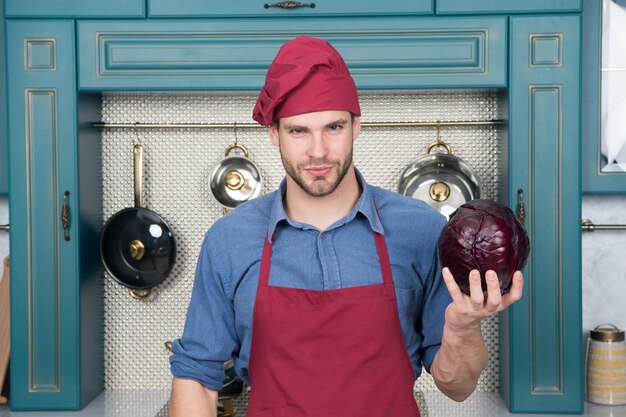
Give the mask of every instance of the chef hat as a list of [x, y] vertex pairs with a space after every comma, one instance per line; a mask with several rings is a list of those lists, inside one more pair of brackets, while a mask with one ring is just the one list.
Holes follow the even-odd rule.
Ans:
[[334, 110], [344, 110], [360, 116], [360, 108], [356, 86], [342, 57], [327, 41], [306, 36], [300, 36], [283, 44], [268, 70], [265, 83], [260, 93], [253, 111], [253, 119], [262, 125], [269, 125], [280, 118], [317, 111]]

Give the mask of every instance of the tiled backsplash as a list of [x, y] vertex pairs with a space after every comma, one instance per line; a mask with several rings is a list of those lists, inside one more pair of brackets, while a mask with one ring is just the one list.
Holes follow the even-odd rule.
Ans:
[[[164, 128], [139, 130], [110, 128], [103, 131], [103, 187], [104, 221], [120, 209], [133, 205], [132, 174], [132, 145], [138, 141], [144, 145], [144, 200], [147, 207], [159, 213], [171, 226], [176, 237], [178, 253], [176, 264], [167, 279], [156, 287], [156, 294], [146, 301], [138, 301], [109, 277], [105, 277], [105, 382], [107, 390], [168, 388], [171, 379], [165, 342], [180, 336], [191, 291], [197, 254], [205, 231], [223, 212], [209, 192], [208, 180], [212, 167], [223, 157], [225, 148], [235, 140], [234, 129], [214, 129]], [[250, 95], [220, 95], [176, 93], [108, 93], [103, 96], [103, 122], [111, 123], [250, 123], [255, 97]], [[361, 94], [363, 122], [495, 120], [499, 118], [501, 110], [496, 92], [481, 91], [431, 92], [382, 94]], [[427, 148], [436, 138], [435, 127], [364, 128], [355, 145], [354, 161], [370, 183], [392, 190], [396, 190], [401, 172], [412, 160], [425, 154]], [[441, 138], [451, 146], [453, 153], [467, 161], [482, 179], [485, 198], [499, 198], [498, 182], [506, 183], [501, 162], [506, 158], [505, 137], [498, 134], [499, 126], [448, 126], [441, 129]], [[251, 158], [258, 166], [264, 179], [262, 194], [277, 187], [284, 174], [278, 151], [270, 143], [265, 129], [242, 128], [237, 130], [237, 140], [249, 149]], [[484, 331], [491, 354], [489, 366], [480, 382], [480, 390], [493, 391], [498, 387], [498, 359], [497, 320], [491, 319], [484, 322]], [[418, 382], [418, 393], [436, 390], [428, 375]]]

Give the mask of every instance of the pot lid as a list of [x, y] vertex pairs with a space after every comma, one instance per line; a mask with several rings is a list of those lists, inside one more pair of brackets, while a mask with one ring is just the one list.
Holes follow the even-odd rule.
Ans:
[[447, 217], [460, 206], [468, 201], [480, 198], [480, 182], [478, 178], [464, 161], [452, 155], [440, 153], [436, 154], [429, 154], [419, 158], [408, 165], [401, 175], [398, 191], [403, 195], [422, 200]]
[[223, 206], [230, 209], [234, 208], [244, 202], [259, 196], [261, 191], [262, 185], [260, 172], [256, 166], [250, 159], [240, 156], [229, 156], [222, 159], [214, 168], [210, 177], [210, 190], [215, 199]]
[[113, 279], [127, 287], [135, 289], [146, 289], [151, 288], [164, 280], [171, 270], [174, 264], [176, 255], [176, 243], [170, 227], [159, 215], [145, 208], [127, 208], [115, 214], [104, 226], [100, 244], [100, 250], [101, 258], [106, 269]]

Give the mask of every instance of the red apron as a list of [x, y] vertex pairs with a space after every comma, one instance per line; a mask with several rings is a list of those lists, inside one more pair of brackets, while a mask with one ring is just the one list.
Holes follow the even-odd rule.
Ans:
[[414, 373], [404, 345], [390, 264], [384, 235], [374, 233], [384, 283], [329, 290], [307, 290], [268, 285], [272, 246], [266, 236], [262, 257], [259, 281], [254, 310], [250, 361], [249, 365], [251, 391], [247, 417], [419, 417], [419, 411], [413, 395]]

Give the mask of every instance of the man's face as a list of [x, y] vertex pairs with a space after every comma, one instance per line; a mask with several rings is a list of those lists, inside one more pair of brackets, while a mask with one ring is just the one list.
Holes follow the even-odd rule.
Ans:
[[301, 189], [311, 196], [321, 197], [330, 194], [339, 186], [352, 164], [353, 142], [360, 132], [360, 119], [356, 116], [353, 121], [350, 113], [346, 111], [322, 111], [281, 118], [278, 126], [274, 125], [270, 126], [270, 137], [273, 144], [279, 147], [283, 164], [287, 174]]

